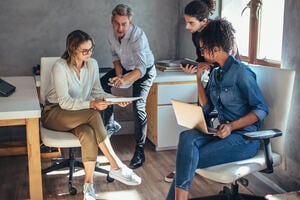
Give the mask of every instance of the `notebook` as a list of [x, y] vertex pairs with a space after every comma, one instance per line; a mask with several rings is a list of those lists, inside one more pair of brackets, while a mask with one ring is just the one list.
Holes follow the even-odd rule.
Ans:
[[173, 109], [175, 113], [176, 119], [178, 124], [185, 127], [192, 129], [197, 129], [202, 132], [204, 133], [211, 134], [215, 134], [217, 131], [217, 129], [211, 128], [208, 129], [203, 112], [201, 107], [197, 105], [184, 102], [172, 99], [171, 101], [172, 103]]

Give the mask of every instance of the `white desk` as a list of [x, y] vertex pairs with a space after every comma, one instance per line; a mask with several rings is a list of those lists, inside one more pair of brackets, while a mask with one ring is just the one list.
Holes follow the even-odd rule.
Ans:
[[29, 191], [30, 199], [35, 199], [39, 200], [43, 199], [42, 188], [41, 168], [40, 149], [39, 124], [39, 120], [41, 113], [35, 82], [33, 77], [20, 77], [0, 77], [12, 84], [16, 86], [16, 92], [8, 97], [0, 97], [0, 126], [11, 126], [26, 125], [26, 133], [27, 149], [28, 159], [29, 181]]
[[147, 136], [150, 141], [155, 145], [157, 151], [164, 150], [172, 149], [176, 149], [179, 137], [179, 133], [187, 128], [178, 125], [175, 116], [171, 103], [171, 99], [175, 99], [193, 103], [197, 103], [197, 93], [196, 74], [187, 74], [183, 72], [163, 72], [159, 71], [153, 85], [150, 90], [147, 100], [147, 104], [146, 106], [148, 119]]

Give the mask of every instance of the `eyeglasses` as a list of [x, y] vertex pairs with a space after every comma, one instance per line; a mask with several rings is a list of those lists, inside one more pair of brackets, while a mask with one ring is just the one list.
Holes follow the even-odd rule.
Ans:
[[83, 56], [90, 54], [88, 53], [93, 53], [95, 46], [93, 46], [89, 49], [78, 50], [80, 49], [77, 50], [82, 53]]
[[203, 46], [204, 47], [200, 47], [200, 51], [201, 55], [204, 54], [204, 50], [207, 48]]

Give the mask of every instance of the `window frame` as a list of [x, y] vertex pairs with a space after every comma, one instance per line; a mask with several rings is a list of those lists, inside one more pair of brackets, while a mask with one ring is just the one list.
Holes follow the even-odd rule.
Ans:
[[[259, 20], [260, 16], [259, 5], [261, 4], [262, 0], [249, 0], [249, 4], [245, 7], [250, 9], [249, 30], [249, 38], [248, 51], [248, 55], [240, 55], [242, 61], [248, 62], [250, 64], [264, 65], [266, 66], [279, 67], [281, 66], [281, 62], [264, 58], [265, 59], [258, 59], [257, 56], [257, 52], [259, 40], [258, 41], [259, 27]], [[220, 9], [219, 12], [221, 16], [222, 10], [222, 0], [219, 1], [220, 5]]]

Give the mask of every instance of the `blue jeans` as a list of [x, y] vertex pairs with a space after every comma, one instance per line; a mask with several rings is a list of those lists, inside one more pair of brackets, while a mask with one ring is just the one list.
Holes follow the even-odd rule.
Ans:
[[[147, 122], [146, 103], [147, 97], [154, 80], [156, 76], [156, 69], [154, 65], [152, 67], [147, 69], [145, 75], [139, 79], [134, 82], [132, 86], [133, 88], [133, 97], [141, 97], [143, 98], [133, 102], [133, 107], [135, 122], [135, 131], [136, 147], [142, 147], [143, 149], [146, 140], [147, 128]], [[116, 76], [115, 69], [111, 70], [100, 79], [101, 85], [105, 92], [111, 93], [111, 86], [108, 85], [109, 79]], [[113, 107], [109, 106], [104, 112], [103, 121], [104, 119], [104, 125], [111, 124], [114, 120]], [[123, 69], [123, 74], [131, 72]]]
[[197, 130], [193, 129], [191, 130], [183, 131], [180, 135], [177, 151], [176, 160], [176, 172], [175, 177], [171, 186], [168, 193], [167, 200], [175, 200], [175, 187], [185, 190], [189, 191], [193, 178], [196, 168], [204, 168], [220, 164], [241, 160], [249, 158], [255, 156], [259, 148], [260, 142], [259, 140], [252, 141], [246, 140], [242, 137], [243, 132], [233, 132], [227, 137], [223, 139], [207, 134], [203, 134]]

